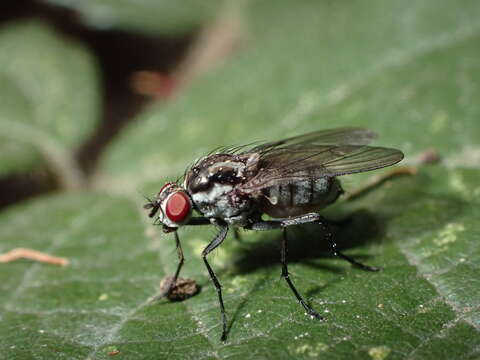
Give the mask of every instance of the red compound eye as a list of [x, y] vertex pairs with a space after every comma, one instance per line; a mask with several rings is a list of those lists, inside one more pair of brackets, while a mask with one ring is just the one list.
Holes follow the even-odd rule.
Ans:
[[189, 215], [191, 207], [189, 199], [187, 195], [182, 191], [178, 191], [169, 196], [167, 201], [166, 208], [166, 214], [169, 219], [173, 222], [177, 223], [181, 222]]

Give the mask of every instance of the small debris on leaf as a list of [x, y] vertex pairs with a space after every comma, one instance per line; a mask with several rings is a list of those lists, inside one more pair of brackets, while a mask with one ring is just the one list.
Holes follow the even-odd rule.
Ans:
[[387, 182], [393, 178], [406, 175], [412, 176], [417, 173], [417, 167], [396, 167], [387, 172], [386, 172], [372, 176], [365, 184], [346, 195], [346, 200], [350, 201], [358, 198], [368, 193], [372, 190], [378, 187], [379, 185], [384, 184], [388, 187], [392, 185]]
[[15, 248], [8, 252], [0, 255], [0, 263], [12, 262], [19, 259], [27, 259], [35, 261], [54, 265], [65, 266], [69, 264], [68, 259], [60, 257], [58, 257], [45, 253], [31, 249], [23, 248]]
[[[169, 300], [174, 301], [181, 301], [186, 299], [195, 295], [199, 292], [199, 287], [194, 279], [187, 278], [183, 278], [179, 277], [176, 282], [172, 287], [170, 292], [166, 295]], [[161, 291], [165, 291], [170, 284], [173, 280], [173, 276], [167, 276], [161, 281], [160, 286]]]
[[109, 346], [105, 349], [108, 356], [112, 356], [120, 354], [120, 352], [117, 348], [116, 346]]
[[416, 158], [412, 161], [418, 166], [427, 165], [436, 163], [440, 161], [441, 160], [441, 156], [440, 155], [436, 149], [431, 148], [425, 150], [416, 156]]

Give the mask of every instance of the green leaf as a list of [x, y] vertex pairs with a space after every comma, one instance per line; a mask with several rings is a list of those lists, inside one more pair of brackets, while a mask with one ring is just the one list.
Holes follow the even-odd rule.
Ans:
[[[115, 356], [132, 359], [217, 359], [232, 358], [293, 359], [323, 358], [330, 359], [474, 359], [480, 357], [479, 234], [480, 177], [478, 157], [479, 73], [479, 2], [466, 0], [461, 6], [449, 1], [430, 0], [406, 5], [403, 1], [335, 2], [273, 0], [250, 2], [245, 15], [249, 38], [236, 58], [201, 79], [170, 105], [152, 107], [116, 141], [103, 160], [95, 192], [48, 197], [13, 208], [0, 215], [0, 254], [20, 245], [71, 259], [71, 265], [61, 268], [21, 261], [0, 265], [0, 353], [9, 359], [109, 359]], [[223, 286], [230, 330], [227, 343], [219, 342], [221, 329], [217, 295], [199, 255], [216, 233], [212, 227], [180, 229], [180, 236], [187, 261], [181, 275], [195, 279], [203, 288], [199, 295], [182, 302], [149, 304], [149, 299], [157, 293], [160, 279], [176, 270], [175, 240], [151, 224], [143, 209], [139, 189], [150, 195], [159, 189], [166, 177], [178, 177], [194, 158], [220, 145], [274, 139], [323, 128], [347, 125], [368, 127], [380, 132], [379, 144], [400, 148], [407, 153], [407, 162], [426, 148], [435, 147], [444, 158], [439, 164], [420, 169], [417, 175], [392, 180], [355, 201], [341, 201], [321, 214], [333, 219], [352, 218], [344, 225], [335, 229], [336, 240], [347, 255], [383, 269], [380, 273], [365, 273], [330, 255], [323, 235], [317, 226], [304, 226], [289, 232], [289, 269], [295, 286], [326, 319], [322, 322], [307, 318], [280, 274], [278, 243], [280, 232], [242, 232], [242, 241], [234, 241], [232, 234], [209, 258]], [[373, 174], [369, 173], [342, 178], [347, 192]]]
[[0, 175], [5, 175], [11, 172], [27, 170], [46, 161], [56, 170], [65, 182], [72, 183], [76, 182], [75, 166], [72, 162], [73, 152], [90, 135], [97, 122], [98, 106], [100, 99], [95, 62], [85, 49], [69, 40], [60, 37], [44, 24], [36, 22], [12, 23], [0, 29]]
[[133, 1], [129, 0], [85, 0], [81, 1], [61, 0], [43, 0], [53, 4], [73, 9], [80, 13], [83, 19], [88, 25], [101, 29], [119, 29], [138, 32], [148, 35], [185, 35], [212, 18], [218, 5], [218, 0], [184, 0], [180, 1], [154, 0]]
[[231, 327], [227, 344], [219, 343], [220, 319], [216, 296], [200, 257], [200, 252], [214, 234], [211, 228], [180, 231], [187, 260], [183, 275], [195, 278], [203, 288], [199, 295], [180, 303], [149, 304], [149, 300], [157, 291], [160, 280], [175, 269], [176, 259], [173, 237], [163, 235], [149, 224], [139, 204], [133, 199], [113, 197], [94, 193], [51, 197], [13, 208], [0, 217], [1, 252], [19, 244], [69, 258], [72, 264], [62, 268], [22, 261], [2, 265], [0, 301], [1, 307], [0, 349], [7, 359], [35, 358], [106, 359], [110, 351], [118, 351], [126, 358], [189, 358], [196, 355], [205, 358], [244, 358], [255, 352], [257, 358], [344, 358], [354, 353], [357, 359], [386, 355], [391, 359], [412, 358], [476, 358], [480, 342], [478, 310], [480, 304], [477, 275], [480, 265], [479, 225], [480, 175], [477, 170], [446, 170], [439, 166], [422, 171], [418, 176], [400, 179], [351, 204], [341, 204], [335, 211], [353, 216], [349, 225], [338, 230], [336, 239], [347, 248], [346, 253], [383, 268], [381, 273], [362, 272], [339, 260], [323, 256], [328, 251], [317, 227], [306, 227], [290, 233], [290, 272], [296, 285], [326, 318], [322, 323], [307, 317], [280, 276], [277, 247], [280, 233], [243, 233], [242, 243], [230, 238], [209, 258], [222, 283]]

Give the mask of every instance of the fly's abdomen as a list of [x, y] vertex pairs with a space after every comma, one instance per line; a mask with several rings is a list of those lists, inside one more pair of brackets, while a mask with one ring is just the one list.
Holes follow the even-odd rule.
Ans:
[[285, 217], [301, 215], [312, 211], [320, 209], [335, 201], [342, 192], [339, 181], [335, 178], [329, 177], [305, 180], [289, 184], [277, 185], [264, 189], [263, 193], [266, 200], [263, 203], [262, 210], [269, 215], [275, 217]]

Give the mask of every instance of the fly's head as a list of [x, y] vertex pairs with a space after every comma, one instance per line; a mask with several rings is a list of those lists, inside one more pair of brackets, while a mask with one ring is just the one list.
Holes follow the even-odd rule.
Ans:
[[144, 209], [150, 210], [149, 215], [152, 218], [156, 216], [155, 223], [163, 225], [163, 231], [167, 233], [174, 231], [189, 220], [193, 207], [190, 197], [184, 189], [176, 183], [166, 183], [160, 190], [152, 200], [148, 199], [148, 203], [144, 205]]

